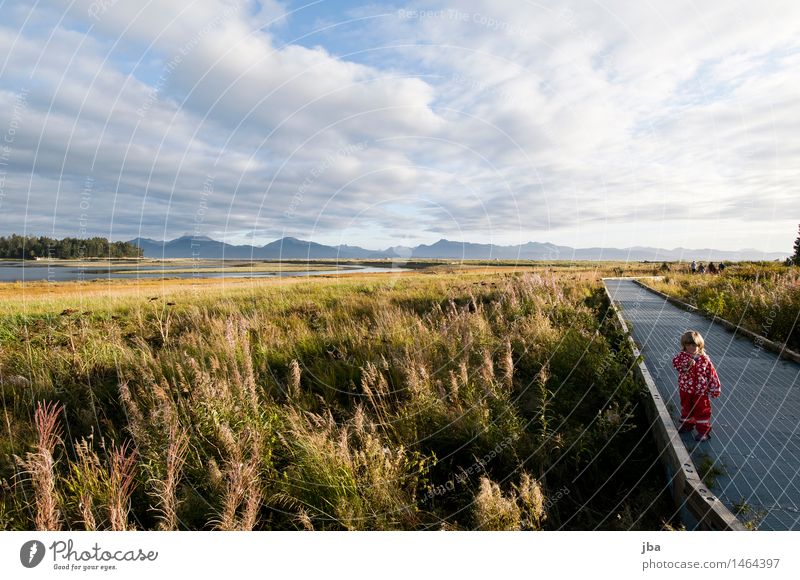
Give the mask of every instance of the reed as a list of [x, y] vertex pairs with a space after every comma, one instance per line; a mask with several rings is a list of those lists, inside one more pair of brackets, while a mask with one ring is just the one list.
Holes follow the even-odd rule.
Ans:
[[60, 500], [56, 490], [55, 455], [57, 445], [61, 444], [61, 428], [57, 422], [64, 409], [55, 403], [44, 403], [38, 402], [36, 408], [34, 418], [37, 440], [34, 452], [29, 452], [22, 464], [30, 478], [33, 489], [35, 514], [34, 521], [35, 529], [42, 531], [56, 531], [61, 529], [61, 517], [59, 512]]
[[477, 529], [482, 530], [506, 531], [519, 530], [521, 526], [521, 511], [518, 505], [514, 494], [504, 495], [499, 485], [486, 477], [482, 477], [480, 481], [480, 488], [475, 498], [475, 517]]
[[[632, 483], [643, 477], [639, 471], [596, 464], [596, 454], [614, 434], [602, 411], [610, 407], [625, 409], [639, 391], [625, 372], [629, 353], [606, 324], [598, 267], [585, 264], [579, 268], [542, 267], [526, 273], [502, 268], [405, 275], [343, 278], [230, 286], [226, 291], [208, 285], [200, 293], [176, 285], [167, 303], [163, 296], [86, 297], [79, 312], [65, 313], [74, 304], [68, 296], [0, 316], [0, 377], [24, 377], [3, 383], [6, 448], [31, 449], [19, 466], [0, 460], [0, 480], [26, 479], [0, 502], [0, 522], [19, 529], [266, 529], [554, 529], [583, 507], [568, 495], [555, 510], [545, 510], [546, 490], [571, 485], [591, 489], [609, 472], [628, 474]], [[58, 416], [68, 428], [69, 439], [60, 446]], [[636, 443], [642, 433], [616, 429]], [[600, 522], [603, 514], [602, 496], [593, 507]], [[574, 484], [578, 470], [593, 476]], [[30, 400], [56, 401], [32, 409]]]

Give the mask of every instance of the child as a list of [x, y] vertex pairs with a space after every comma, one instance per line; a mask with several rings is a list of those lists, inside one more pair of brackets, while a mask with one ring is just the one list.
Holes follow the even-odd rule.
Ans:
[[719, 397], [721, 393], [721, 385], [715, 367], [704, 351], [704, 341], [701, 335], [695, 331], [687, 331], [680, 337], [681, 351], [673, 359], [673, 366], [679, 371], [679, 391], [681, 403], [681, 424], [679, 428], [680, 433], [690, 432], [694, 427], [698, 431], [695, 440], [704, 441], [710, 439], [711, 423], [711, 406], [709, 397]]

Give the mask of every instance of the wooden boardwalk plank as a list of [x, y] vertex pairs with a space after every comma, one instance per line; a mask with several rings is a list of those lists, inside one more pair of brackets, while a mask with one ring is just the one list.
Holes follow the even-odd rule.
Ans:
[[735, 504], [747, 503], [751, 510], [741, 518], [754, 517], [755, 528], [763, 530], [800, 530], [800, 364], [780, 358], [775, 354], [755, 345], [751, 339], [741, 337], [702, 315], [682, 310], [630, 280], [606, 279], [605, 284], [615, 303], [622, 308], [622, 316], [632, 324], [632, 336], [642, 352], [646, 364], [676, 424], [680, 409], [676, 373], [670, 361], [678, 351], [680, 334], [688, 329], [698, 330], [705, 339], [707, 352], [716, 366], [722, 383], [722, 396], [712, 401], [712, 440], [701, 443], [695, 442], [690, 434], [681, 435], [684, 444], [698, 467], [707, 458], [722, 466], [712, 490], [730, 509], [735, 510]]

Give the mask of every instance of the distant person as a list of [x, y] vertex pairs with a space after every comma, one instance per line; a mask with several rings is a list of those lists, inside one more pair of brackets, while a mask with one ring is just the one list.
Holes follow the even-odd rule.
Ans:
[[694, 274], [697, 272], [697, 265], [696, 261], [693, 260], [691, 263], [690, 268], [691, 273]]
[[718, 267], [720, 275], [721, 274], [722, 274], [726, 266], [725, 265], [723, 262], [720, 262]]
[[717, 273], [717, 269], [714, 263], [712, 262], [710, 262], [708, 268], [709, 273], [711, 274], [715, 274]]
[[681, 404], [681, 422], [678, 429], [679, 433], [686, 433], [696, 429], [697, 433], [694, 437], [696, 441], [706, 441], [710, 439], [711, 429], [711, 405], [709, 397], [715, 398], [721, 395], [721, 384], [714, 366], [704, 349], [704, 341], [701, 335], [695, 331], [686, 331], [680, 338], [681, 351], [673, 358], [673, 365], [679, 373], [678, 385]]
[[700, 263], [698, 267], [699, 273], [701, 274], [705, 274], [706, 268], [704, 264], [702, 263]]

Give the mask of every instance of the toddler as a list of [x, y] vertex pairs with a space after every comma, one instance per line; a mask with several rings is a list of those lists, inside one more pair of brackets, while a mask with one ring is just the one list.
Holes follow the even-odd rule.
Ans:
[[703, 441], [710, 439], [711, 427], [711, 406], [709, 397], [718, 398], [721, 393], [721, 385], [715, 367], [704, 351], [704, 341], [701, 335], [695, 331], [687, 331], [680, 338], [681, 351], [673, 359], [673, 365], [679, 372], [679, 390], [681, 405], [681, 423], [678, 430], [682, 434], [696, 429], [697, 433], [694, 440]]

